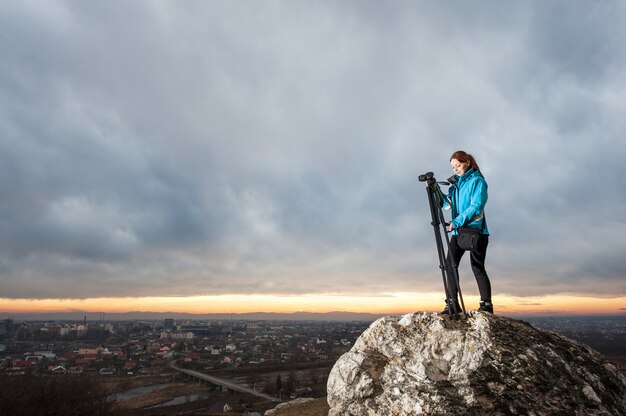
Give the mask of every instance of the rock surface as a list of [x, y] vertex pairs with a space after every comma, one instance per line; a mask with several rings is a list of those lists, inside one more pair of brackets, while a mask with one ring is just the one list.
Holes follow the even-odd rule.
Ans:
[[328, 405], [326, 402], [326, 398], [299, 398], [278, 405], [273, 409], [267, 410], [264, 414], [264, 416], [326, 416], [328, 413]]
[[388, 316], [375, 321], [359, 338], [351, 350], [340, 357], [331, 371], [328, 381], [329, 416], [398, 415], [511, 415], [626, 415], [626, 382], [623, 376], [598, 353], [586, 346], [551, 332], [537, 329], [524, 322], [485, 313], [471, 312], [466, 320], [450, 321], [449, 317], [431, 313], [419, 312], [400, 316]]

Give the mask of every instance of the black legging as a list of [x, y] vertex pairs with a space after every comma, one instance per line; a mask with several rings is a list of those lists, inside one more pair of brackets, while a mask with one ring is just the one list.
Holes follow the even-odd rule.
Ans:
[[[491, 288], [490, 281], [484, 266], [489, 239], [489, 235], [481, 235], [478, 241], [477, 250], [470, 252], [471, 267], [477, 282], [482, 301], [491, 301]], [[458, 236], [452, 235], [450, 242], [450, 254], [453, 260], [453, 264], [457, 269], [460, 261], [465, 251], [458, 246]], [[452, 299], [457, 299], [458, 288], [454, 280], [450, 284]]]

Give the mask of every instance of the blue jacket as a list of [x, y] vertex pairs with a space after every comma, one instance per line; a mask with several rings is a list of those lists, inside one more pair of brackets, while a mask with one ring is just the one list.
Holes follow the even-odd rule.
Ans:
[[467, 227], [483, 229], [483, 234], [489, 235], [484, 213], [484, 209], [488, 198], [487, 190], [488, 186], [484, 178], [480, 172], [470, 168], [466, 173], [460, 176], [454, 175], [457, 180], [456, 184], [452, 184], [449, 189], [449, 193], [444, 199], [444, 208], [449, 209], [451, 204], [456, 207], [456, 217], [452, 219], [451, 223], [454, 227], [452, 234], [458, 235], [457, 229], [460, 227]]

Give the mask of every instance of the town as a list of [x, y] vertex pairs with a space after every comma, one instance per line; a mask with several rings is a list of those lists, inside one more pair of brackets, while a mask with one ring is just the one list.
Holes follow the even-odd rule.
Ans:
[[[372, 323], [368, 321], [336, 322], [332, 321], [208, 320], [175, 319], [118, 321], [89, 320], [85, 317], [82, 321], [19, 321], [10, 317], [0, 321], [0, 379], [17, 375], [45, 378], [64, 376], [93, 380], [103, 387], [108, 399], [128, 415], [160, 415], [171, 414], [172, 409], [206, 415], [221, 414], [261, 414], [279, 402], [302, 397], [325, 397], [327, 376], [338, 357], [349, 350], [359, 336]], [[626, 322], [622, 316], [610, 317], [563, 317], [527, 318], [535, 326], [554, 331], [588, 344], [603, 354], [623, 372], [625, 367], [623, 346], [626, 339]], [[189, 375], [202, 374], [204, 379]]]
[[[326, 380], [332, 366], [338, 357], [349, 349], [357, 338], [371, 322], [230, 321], [181, 321], [170, 319], [159, 321], [102, 321], [58, 322], [38, 321], [18, 322], [10, 318], [0, 322], [0, 372], [2, 376], [15, 375], [73, 375], [92, 376], [106, 385], [109, 392], [130, 408], [139, 409], [170, 402], [187, 402], [198, 399], [218, 403], [213, 406], [234, 408], [233, 404], [214, 399], [227, 397], [226, 391], [216, 391], [213, 385], [210, 394], [196, 383], [186, 383], [191, 386], [179, 396], [181, 389], [174, 384], [185, 379], [184, 374], [174, 369], [173, 364], [182, 369], [190, 369], [222, 378], [271, 396], [280, 401], [301, 397], [323, 397], [326, 393]], [[152, 384], [161, 386], [172, 382], [171, 393], [140, 400], [135, 395], [123, 393]], [[233, 398], [237, 402], [247, 401], [249, 408], [271, 406], [244, 394]]]

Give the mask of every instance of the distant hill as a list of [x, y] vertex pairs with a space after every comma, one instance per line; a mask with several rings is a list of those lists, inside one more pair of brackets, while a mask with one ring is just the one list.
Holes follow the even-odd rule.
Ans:
[[0, 312], [0, 319], [13, 318], [17, 320], [49, 320], [59, 321], [68, 320], [81, 321], [85, 319], [89, 322], [104, 320], [108, 321], [147, 320], [162, 320], [168, 318], [180, 320], [240, 320], [297, 321], [338, 321], [343, 322], [356, 321], [371, 322], [385, 315], [382, 314], [356, 313], [338, 311], [323, 313], [306, 312], [282, 313], [263, 312], [232, 314], [227, 313], [213, 314], [198, 314], [174, 312], [153, 312], [135, 311], [123, 313], [114, 313], [74, 311], [70, 312], [40, 313], [16, 313]]

